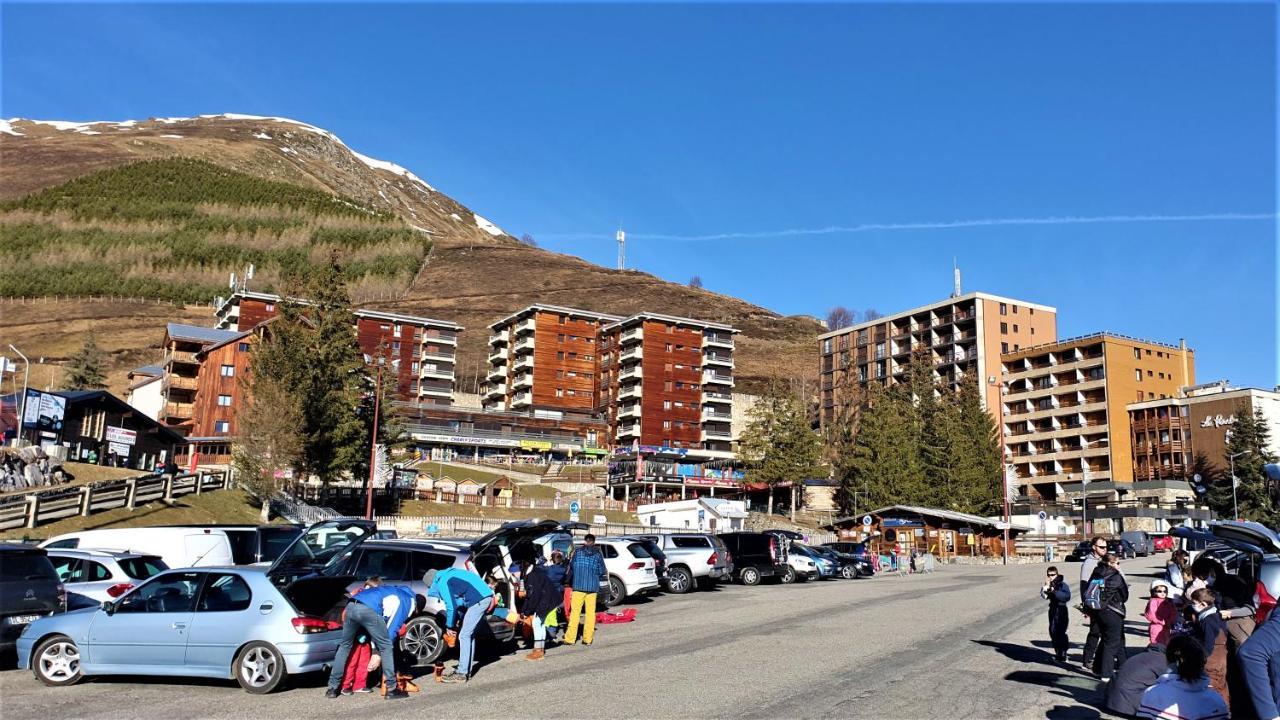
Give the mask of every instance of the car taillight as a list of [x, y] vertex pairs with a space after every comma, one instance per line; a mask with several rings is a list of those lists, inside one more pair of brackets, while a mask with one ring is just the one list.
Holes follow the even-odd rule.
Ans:
[[1271, 595], [1264, 584], [1260, 581], [1257, 581], [1254, 599], [1257, 610], [1255, 614], [1255, 619], [1258, 624], [1261, 624], [1275, 608], [1277, 603], [1277, 598]]
[[718, 558], [718, 554], [713, 551], [708, 560], [706, 564], [713, 566], [717, 563]]
[[318, 618], [304, 617], [294, 617], [291, 622], [295, 630], [300, 634], [307, 634], [331, 631], [341, 629], [342, 625], [336, 621], [326, 620]]
[[119, 583], [109, 587], [106, 591], [109, 596], [113, 598], [118, 598], [134, 586], [130, 583]]
[[633, 570], [644, 569], [644, 562], [635, 562], [630, 564], [628, 569]]

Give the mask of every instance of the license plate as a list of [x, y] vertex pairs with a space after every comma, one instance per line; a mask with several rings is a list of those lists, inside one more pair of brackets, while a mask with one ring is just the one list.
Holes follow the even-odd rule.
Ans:
[[24, 625], [29, 624], [41, 618], [41, 615], [36, 614], [34, 615], [26, 615], [12, 616], [5, 618], [5, 623], [11, 625]]
[[654, 571], [651, 567], [646, 569], [646, 574], [650, 575], [654, 575]]

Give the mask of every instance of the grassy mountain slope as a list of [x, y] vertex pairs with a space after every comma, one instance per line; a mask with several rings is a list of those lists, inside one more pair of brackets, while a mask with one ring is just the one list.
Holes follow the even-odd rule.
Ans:
[[[459, 371], [463, 391], [485, 367], [487, 323], [537, 301], [621, 314], [641, 309], [730, 323], [743, 331], [738, 340], [738, 389], [751, 391], [769, 376], [816, 377], [818, 322], [808, 317], [785, 317], [738, 299], [668, 282], [643, 272], [610, 270], [576, 258], [523, 245], [402, 168], [360, 156], [327, 131], [294, 121], [238, 115], [91, 124], [0, 121], [0, 228], [0, 297], [22, 295], [110, 294], [207, 301], [224, 289], [228, 273], [251, 261], [259, 264], [254, 289], [269, 289], [287, 267], [321, 258], [335, 247], [359, 266], [351, 270], [354, 298], [376, 308], [423, 314], [464, 324]], [[119, 305], [98, 342], [113, 353], [113, 390], [128, 366], [150, 359], [142, 338], [159, 341], [165, 306]], [[60, 361], [80, 342], [37, 327], [39, 312], [13, 309], [0, 300], [0, 347], [40, 337], [38, 352]], [[76, 304], [58, 303], [64, 317], [103, 321], [103, 306], [72, 309]], [[39, 274], [54, 281], [33, 282], [25, 272], [5, 272], [10, 259], [49, 270]], [[112, 268], [110, 290], [103, 291], [104, 265]], [[195, 175], [198, 193], [185, 187]], [[201, 315], [191, 307], [174, 315]]]

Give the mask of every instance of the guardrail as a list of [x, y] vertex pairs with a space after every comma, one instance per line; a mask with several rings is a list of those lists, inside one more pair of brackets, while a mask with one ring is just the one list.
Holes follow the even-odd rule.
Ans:
[[[511, 520], [452, 516], [379, 516], [374, 519], [380, 528], [394, 528], [401, 537], [431, 537], [482, 536], [499, 528]], [[600, 537], [645, 533], [654, 534], [700, 532], [686, 528], [664, 527], [635, 524], [606, 522], [602, 524], [590, 524], [588, 531]], [[435, 533], [427, 533], [429, 526], [435, 526]]]
[[229, 474], [224, 471], [174, 475], [145, 475], [126, 479], [110, 480], [69, 487], [45, 489], [30, 493], [0, 496], [0, 530], [19, 528], [34, 528], [41, 524], [72, 516], [87, 516], [107, 510], [124, 507], [131, 510], [140, 505], [160, 500], [169, 500], [184, 495], [224, 489], [230, 486]]

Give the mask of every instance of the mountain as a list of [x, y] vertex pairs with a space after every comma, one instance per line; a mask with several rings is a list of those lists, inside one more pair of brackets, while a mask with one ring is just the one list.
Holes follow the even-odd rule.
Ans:
[[536, 301], [620, 314], [644, 310], [729, 323], [742, 330], [737, 348], [739, 390], [752, 391], [772, 376], [816, 378], [818, 321], [807, 317], [786, 317], [736, 298], [663, 280], [645, 272], [612, 270], [567, 255], [527, 246], [404, 168], [357, 153], [328, 130], [287, 118], [227, 115], [85, 123], [15, 119], [0, 122], [0, 302], [0, 348], [14, 341], [30, 358], [40, 354], [59, 362], [78, 341], [39, 325], [52, 311], [75, 327], [98, 330], [98, 342], [112, 354], [112, 389], [122, 390], [123, 372], [154, 354], [139, 338], [160, 339], [163, 306], [59, 299], [55, 309], [3, 300], [4, 296], [128, 295], [186, 304], [173, 315], [189, 321], [204, 312], [190, 303], [208, 300], [250, 261], [257, 265], [253, 289], [269, 290], [290, 263], [322, 262], [329, 251], [342, 253], [355, 300], [367, 306], [452, 320], [466, 327], [460, 347], [460, 390], [469, 390], [486, 367], [488, 323]]

